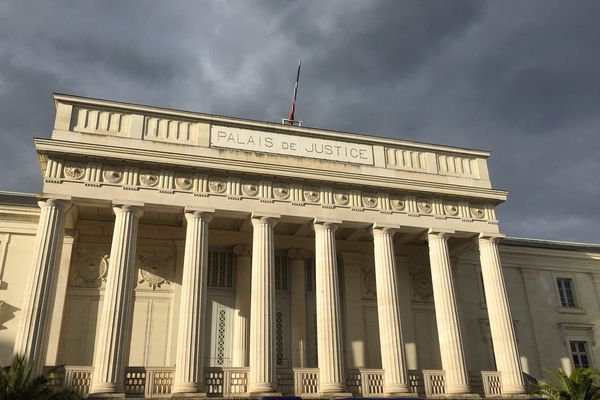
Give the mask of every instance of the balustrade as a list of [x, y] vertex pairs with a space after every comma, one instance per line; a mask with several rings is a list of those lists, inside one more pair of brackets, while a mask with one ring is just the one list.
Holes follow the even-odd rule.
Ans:
[[[175, 367], [127, 367], [125, 378], [125, 395], [148, 398], [165, 397], [171, 393], [175, 370]], [[205, 390], [209, 397], [236, 397], [247, 393], [249, 368], [205, 368], [204, 373]], [[308, 397], [315, 397], [319, 395], [319, 368], [299, 368], [287, 369], [281, 368], [276, 371], [278, 390], [284, 394]], [[384, 392], [384, 371], [380, 369], [361, 369], [349, 369], [345, 371], [347, 390], [356, 396], [367, 397], [378, 397]], [[411, 392], [421, 397], [435, 397], [446, 393], [445, 372], [441, 370], [408, 370], [408, 381]], [[67, 386], [82, 396], [88, 396], [93, 369], [91, 366], [66, 366], [51, 373], [51, 385], [55, 387]], [[501, 373], [497, 371], [479, 371], [469, 373], [469, 381], [472, 392], [485, 397], [496, 397], [500, 395], [502, 386]]]

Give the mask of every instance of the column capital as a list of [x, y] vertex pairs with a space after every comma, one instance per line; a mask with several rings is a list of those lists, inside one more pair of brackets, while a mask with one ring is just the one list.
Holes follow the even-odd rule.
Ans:
[[500, 233], [480, 233], [478, 236], [478, 244], [480, 245], [490, 243], [498, 243], [499, 239], [501, 239], [505, 237], [505, 235]]
[[374, 236], [376, 235], [385, 234], [389, 234], [393, 236], [398, 230], [400, 226], [388, 224], [387, 224], [376, 223], [372, 225], [372, 231]]
[[282, 215], [276, 214], [267, 213], [259, 212], [253, 212], [251, 216], [251, 221], [253, 226], [259, 225], [262, 224], [268, 224], [274, 227], [277, 223], [281, 216]]
[[236, 256], [241, 257], [251, 257], [252, 253], [252, 246], [246, 243], [239, 243], [233, 247], [233, 251]]
[[310, 253], [307, 249], [301, 248], [291, 248], [293, 249], [289, 249], [288, 254], [287, 252], [288, 257], [294, 261], [304, 261], [310, 257]]
[[127, 202], [113, 201], [112, 205], [113, 211], [116, 214], [127, 212], [134, 214], [135, 216], [140, 217], [143, 215], [143, 211], [144, 203], [142, 202]]
[[315, 218], [313, 221], [313, 227], [315, 231], [319, 230], [328, 229], [332, 230], [333, 232], [341, 225], [342, 221], [340, 220], [327, 219], [319, 218]]
[[40, 198], [38, 201], [38, 206], [43, 209], [43, 208], [54, 207], [60, 208], [66, 211], [70, 208], [72, 204], [70, 198], [60, 198], [50, 197], [48, 198]]
[[200, 219], [207, 223], [211, 221], [214, 215], [214, 209], [208, 209], [194, 208], [186, 207], [184, 211], [184, 215], [187, 222], [194, 219]]
[[427, 240], [429, 241], [439, 239], [447, 240], [451, 235], [455, 233], [455, 231], [453, 230], [434, 228], [430, 228], [427, 232]]

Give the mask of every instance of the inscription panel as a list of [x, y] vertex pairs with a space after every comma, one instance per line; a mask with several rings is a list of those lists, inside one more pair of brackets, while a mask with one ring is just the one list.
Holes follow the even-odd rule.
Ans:
[[224, 148], [293, 156], [328, 160], [369, 165], [373, 165], [373, 148], [369, 145], [299, 136], [220, 126], [213, 125], [211, 129], [210, 142], [211, 147]]

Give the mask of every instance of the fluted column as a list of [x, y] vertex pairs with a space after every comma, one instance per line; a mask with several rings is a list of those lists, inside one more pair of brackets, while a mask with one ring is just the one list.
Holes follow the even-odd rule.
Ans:
[[141, 207], [130, 205], [120, 205], [112, 207], [115, 214], [115, 220], [107, 278], [101, 314], [98, 327], [94, 355], [94, 368], [90, 394], [123, 393], [125, 368], [128, 361], [131, 337], [133, 306], [133, 292], [135, 281], [135, 260], [137, 240], [138, 221], [143, 212]]
[[468, 393], [470, 390], [465, 360], [456, 298], [447, 241], [449, 233], [430, 230], [427, 236], [429, 245], [430, 262], [436, 319], [437, 324], [442, 365], [446, 375], [446, 393], [451, 394]]
[[335, 238], [335, 232], [339, 223], [315, 220], [314, 224], [315, 236], [315, 256], [316, 266], [315, 270], [316, 286], [317, 341], [318, 353], [318, 364], [320, 376], [320, 392], [324, 394], [344, 392], [344, 379], [340, 308], [338, 273]]
[[275, 392], [276, 380], [274, 357], [274, 322], [275, 300], [274, 273], [274, 249], [273, 230], [277, 219], [270, 216], [252, 216], [253, 233], [251, 287], [250, 339], [249, 364], [250, 368], [248, 392], [254, 394]]
[[306, 356], [307, 332], [306, 321], [306, 300], [305, 277], [305, 267], [306, 261], [310, 255], [307, 249], [293, 248], [288, 251], [288, 256], [290, 260], [290, 273], [291, 289], [290, 293], [291, 309], [291, 331], [292, 353], [292, 367], [306, 368]]
[[235, 246], [233, 250], [236, 256], [235, 263], [235, 272], [236, 282], [234, 323], [233, 342], [232, 367], [244, 367], [248, 366], [248, 339], [250, 315], [250, 288], [248, 283], [251, 282], [252, 260], [252, 249], [250, 245], [243, 243]]
[[41, 210], [35, 242], [33, 249], [32, 268], [25, 292], [24, 302], [22, 308], [22, 318], [19, 330], [15, 339], [14, 354], [23, 355], [33, 366], [32, 376], [37, 376], [42, 372], [47, 350], [51, 316], [54, 303], [58, 272], [64, 236], [65, 218], [70, 205], [70, 201], [54, 199], [40, 200], [38, 204]]
[[497, 237], [481, 235], [479, 239], [480, 260], [489, 321], [497, 369], [501, 372], [502, 390], [502, 395], [526, 394], [511, 313], [497, 245]]
[[400, 309], [397, 281], [397, 274], [393, 238], [395, 231], [393, 228], [373, 226], [376, 286], [382, 366], [384, 372], [384, 392], [388, 394], [409, 393], [410, 389], [407, 383], [407, 375], [401, 326]]
[[185, 216], [187, 224], [181, 294], [176, 359], [175, 363], [176, 367], [172, 393], [198, 393], [202, 391], [204, 356], [204, 335], [206, 308], [208, 253], [208, 233], [209, 223], [212, 218], [212, 212], [202, 210], [186, 211]]

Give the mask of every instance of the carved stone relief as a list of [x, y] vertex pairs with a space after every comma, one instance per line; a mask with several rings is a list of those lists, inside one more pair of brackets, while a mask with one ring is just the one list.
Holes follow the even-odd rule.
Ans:
[[152, 254], [144, 253], [137, 256], [137, 266], [139, 270], [139, 278], [138, 283], [141, 284], [146, 285], [153, 290], [160, 288], [163, 284], [170, 285], [172, 278], [171, 279], [174, 263], [174, 256], [168, 254], [164, 255], [157, 252]]
[[71, 271], [69, 284], [72, 286], [87, 287], [100, 287], [103, 281], [105, 281], [108, 272], [109, 260], [109, 256], [108, 252], [97, 249], [87, 251], [82, 249], [77, 251], [74, 258], [75, 262]]

